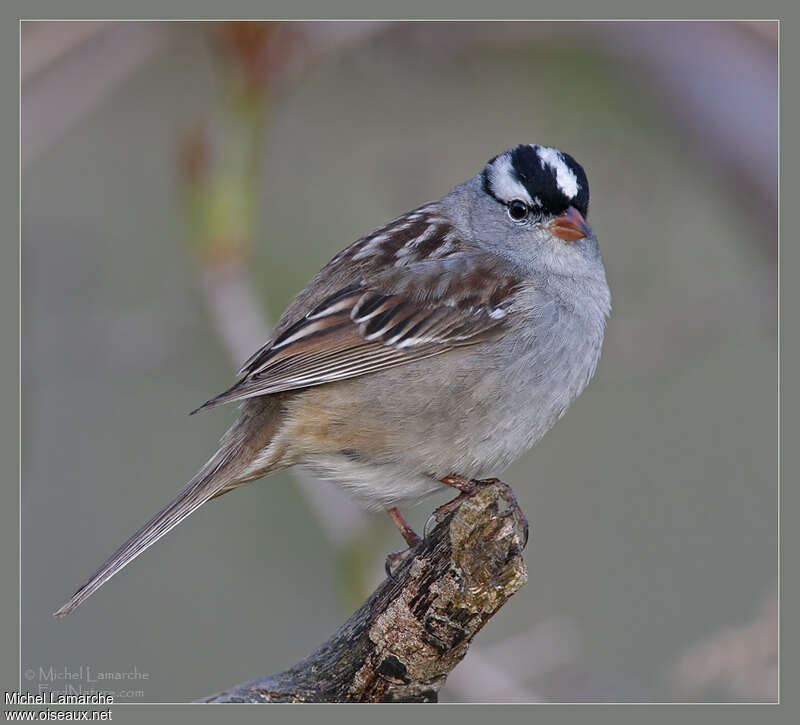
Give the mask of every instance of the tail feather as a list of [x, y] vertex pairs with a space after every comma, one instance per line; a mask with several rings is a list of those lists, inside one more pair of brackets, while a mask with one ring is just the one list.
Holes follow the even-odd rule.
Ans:
[[106, 582], [134, 559], [220, 491], [234, 481], [238, 466], [229, 449], [222, 448], [177, 495], [169, 504], [149, 520], [112, 554], [92, 576], [53, 614], [57, 617], [66, 616], [86, 600]]
[[189, 415], [194, 415], [204, 410], [222, 405], [226, 403], [241, 399], [238, 393], [240, 385], [240, 382], [238, 382], [218, 395], [208, 400], [200, 406], [189, 412]]

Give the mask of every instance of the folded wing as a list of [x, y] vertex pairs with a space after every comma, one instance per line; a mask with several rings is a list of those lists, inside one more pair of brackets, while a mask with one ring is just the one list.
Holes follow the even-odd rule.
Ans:
[[502, 335], [505, 331], [507, 310], [519, 285], [518, 275], [496, 258], [483, 254], [456, 254], [442, 258], [407, 260], [397, 266], [382, 265], [376, 270], [365, 270], [362, 265], [360, 279], [335, 288], [304, 314], [290, 308], [297, 320], [288, 324], [285, 318], [277, 325], [278, 334], [249, 359], [240, 372], [242, 378], [228, 390], [205, 403], [199, 410], [229, 402], [332, 382], [362, 375], [446, 352], [456, 347], [472, 344]]

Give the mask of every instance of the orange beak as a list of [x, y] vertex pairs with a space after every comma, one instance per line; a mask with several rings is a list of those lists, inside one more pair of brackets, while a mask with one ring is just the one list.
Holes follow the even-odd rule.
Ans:
[[551, 232], [556, 236], [566, 241], [576, 241], [582, 238], [589, 236], [591, 232], [584, 218], [575, 208], [570, 206], [564, 214], [556, 218], [551, 222], [550, 227]]

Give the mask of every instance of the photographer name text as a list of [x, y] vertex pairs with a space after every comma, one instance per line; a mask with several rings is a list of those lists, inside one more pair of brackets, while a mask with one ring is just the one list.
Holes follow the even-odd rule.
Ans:
[[31, 705], [70, 704], [114, 704], [114, 696], [102, 693], [73, 695], [59, 693], [52, 691], [36, 694], [28, 692], [5, 692], [5, 705]]

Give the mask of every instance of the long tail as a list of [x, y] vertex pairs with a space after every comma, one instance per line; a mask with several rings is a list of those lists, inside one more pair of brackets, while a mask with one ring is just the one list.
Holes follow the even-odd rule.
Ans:
[[147, 522], [111, 555], [93, 575], [53, 614], [57, 617], [63, 617], [73, 611], [119, 571], [211, 498], [247, 480], [241, 477], [244, 469], [256, 453], [266, 445], [275, 429], [276, 419], [273, 413], [279, 403], [266, 397], [252, 401], [242, 409], [240, 417], [223, 438], [220, 449], [177, 495], [170, 503]]
[[90, 578], [80, 586], [70, 598], [53, 615], [57, 617], [63, 617], [70, 613], [92, 595], [106, 582], [139, 555], [191, 514], [223, 488], [236, 479], [231, 468], [236, 468], [230, 458], [225, 455], [225, 450], [220, 450], [177, 495], [170, 503], [155, 515], [140, 528], [112, 554]]

